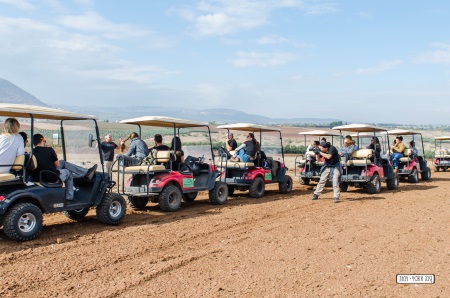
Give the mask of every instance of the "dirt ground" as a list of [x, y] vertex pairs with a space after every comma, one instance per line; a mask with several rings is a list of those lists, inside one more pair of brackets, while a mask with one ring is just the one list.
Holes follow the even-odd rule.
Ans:
[[[262, 297], [316, 297], [321, 296], [354, 297], [450, 297], [449, 195], [450, 189], [450, 173], [432, 173], [432, 181], [415, 184], [402, 183], [397, 191], [388, 191], [384, 184], [381, 194], [369, 195], [360, 189], [350, 188], [348, 192], [342, 194], [342, 203], [333, 204], [331, 189], [327, 189], [318, 201], [311, 201], [313, 187], [300, 185], [296, 177], [293, 192], [286, 195], [279, 195], [277, 185], [268, 185], [266, 196], [261, 199], [250, 199], [246, 193], [237, 192], [224, 206], [212, 206], [204, 193], [191, 203], [184, 203], [180, 211], [173, 213], [163, 213], [152, 203], [143, 211], [128, 210], [123, 224], [114, 227], [102, 225], [96, 219], [93, 209], [82, 222], [73, 222], [60, 214], [46, 215], [43, 231], [36, 240], [24, 243], [11, 241], [0, 231], [0, 266], [1, 270], [0, 297]], [[396, 274], [435, 274], [435, 284], [405, 285], [396, 284]]]

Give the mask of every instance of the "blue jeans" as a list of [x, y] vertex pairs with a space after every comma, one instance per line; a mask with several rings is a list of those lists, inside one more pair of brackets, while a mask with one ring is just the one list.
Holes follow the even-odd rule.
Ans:
[[394, 168], [398, 168], [398, 162], [401, 157], [403, 157], [403, 154], [401, 153], [392, 153], [391, 155], [393, 160], [393, 164]]
[[241, 162], [246, 162], [250, 160], [250, 156], [246, 154], [244, 149], [240, 149], [240, 150], [236, 152], [236, 153], [239, 158]]

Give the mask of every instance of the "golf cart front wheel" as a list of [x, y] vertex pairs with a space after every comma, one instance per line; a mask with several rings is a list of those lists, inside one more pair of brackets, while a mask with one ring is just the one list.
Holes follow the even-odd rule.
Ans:
[[146, 197], [128, 196], [127, 199], [128, 203], [132, 209], [144, 209], [146, 206], [150, 198]]
[[395, 172], [394, 175], [392, 178], [386, 180], [386, 183], [388, 190], [394, 190], [398, 188], [399, 183], [399, 179], [397, 174]]
[[99, 221], [105, 224], [114, 225], [121, 223], [126, 212], [126, 203], [122, 196], [116, 193], [105, 193], [100, 203], [96, 209], [96, 215]]
[[408, 177], [408, 182], [411, 183], [418, 183], [419, 179], [419, 174], [417, 169], [415, 168], [414, 168], [411, 173]]
[[426, 167], [423, 172], [422, 171], [421, 177], [423, 181], [427, 181], [431, 180], [431, 171], [429, 167]]
[[227, 201], [228, 197], [228, 187], [226, 183], [218, 181], [216, 181], [214, 187], [214, 188], [209, 191], [209, 198], [212, 204], [217, 205], [221, 205], [225, 203]]
[[3, 223], [3, 229], [6, 235], [10, 238], [17, 241], [26, 241], [34, 239], [40, 232], [42, 228], [42, 224], [43, 220], [42, 211], [35, 205], [31, 203], [20, 203], [10, 208], [5, 215]]
[[299, 181], [301, 185], [309, 185], [310, 181], [310, 178], [306, 178], [300, 177]]
[[280, 193], [285, 194], [289, 193], [292, 191], [293, 183], [292, 179], [288, 174], [287, 176], [286, 174], [285, 179], [283, 182], [279, 182], [279, 189]]
[[370, 181], [367, 183], [366, 188], [367, 192], [370, 194], [375, 194], [380, 193], [381, 189], [381, 181], [378, 174], [375, 173]]
[[72, 220], [78, 221], [82, 219], [86, 216], [89, 211], [90, 208], [84, 208], [82, 209], [72, 210], [64, 211], [63, 214], [67, 217]]

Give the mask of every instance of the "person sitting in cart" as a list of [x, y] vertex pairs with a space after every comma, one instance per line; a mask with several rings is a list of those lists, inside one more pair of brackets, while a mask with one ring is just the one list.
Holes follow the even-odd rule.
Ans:
[[0, 167], [0, 174], [9, 173], [12, 165], [17, 157], [25, 154], [24, 141], [21, 135], [19, 135], [20, 124], [17, 119], [13, 118], [7, 118], [4, 124], [3, 131], [0, 135], [0, 164], [5, 165]]
[[154, 139], [155, 144], [154, 146], [149, 148], [149, 150], [157, 149], [155, 150], [159, 151], [167, 151], [171, 149], [166, 145], [163, 144], [163, 139], [162, 135], [158, 134], [155, 134]]
[[237, 146], [236, 151], [235, 153], [231, 159], [231, 161], [236, 161], [247, 162], [253, 160], [254, 160], [257, 149], [257, 142], [255, 138], [253, 133], [248, 133], [246, 141], [238, 147]]
[[354, 143], [350, 135], [347, 135], [344, 140], [344, 146], [340, 148], [340, 156], [343, 157], [343, 162], [345, 166], [348, 159], [349, 161], [353, 152], [356, 151]]
[[413, 140], [411, 141], [410, 142], [409, 149], [411, 150], [412, 154], [411, 158], [414, 159], [418, 157], [418, 150], [415, 146], [415, 142]]
[[403, 152], [406, 148], [404, 144], [402, 143], [403, 137], [399, 136], [397, 136], [395, 140], [394, 146], [393, 144], [391, 147], [392, 155], [394, 171], [396, 174], [398, 171], [398, 163], [400, 158], [403, 157]]
[[[311, 151], [315, 153], [315, 151], [319, 150], [319, 146], [320, 142], [319, 141], [315, 141], [308, 146], [306, 151], [309, 152], [307, 151], [311, 152]], [[320, 156], [317, 154], [314, 155], [308, 154], [307, 153], [306, 158], [308, 162], [313, 162], [320, 159]]]
[[178, 171], [179, 169], [179, 165], [182, 163], [184, 163], [184, 152], [182, 149], [182, 144], [180, 138], [177, 136], [175, 136], [172, 140], [172, 141], [170, 149], [171, 151], [175, 150], [174, 155], [175, 153], [175, 161], [172, 162], [172, 169]]
[[377, 163], [379, 164], [381, 159], [381, 146], [378, 137], [372, 137], [370, 144], [370, 145], [367, 146], [366, 149], [370, 149], [374, 150], [376, 159], [377, 159]]
[[231, 134], [227, 134], [227, 139], [225, 145], [226, 143], [226, 148], [228, 152], [235, 151], [237, 147], [237, 143], [234, 137], [233, 133], [229, 133]]
[[[46, 140], [42, 134], [35, 134], [33, 137], [33, 143], [34, 147], [33, 154], [35, 156], [37, 163], [36, 169], [32, 171], [33, 180], [37, 182], [40, 181], [40, 175], [41, 171], [49, 171], [58, 175], [61, 180], [65, 183], [66, 191], [66, 200], [74, 200], [74, 190], [73, 179], [83, 177], [90, 180], [94, 177], [97, 167], [96, 163], [93, 167], [88, 169], [75, 165], [64, 160], [59, 160], [55, 151], [52, 147], [46, 147]], [[55, 176], [48, 173], [42, 173], [43, 180], [47, 182], [55, 182]]]
[[143, 140], [139, 138], [139, 134], [133, 132], [124, 140], [120, 140], [121, 152], [125, 152], [125, 142], [130, 138], [130, 146], [127, 152], [123, 154], [119, 154], [116, 158], [119, 159], [119, 158], [123, 160], [125, 166], [131, 166], [140, 165], [142, 160], [148, 155], [149, 151], [147, 144]]

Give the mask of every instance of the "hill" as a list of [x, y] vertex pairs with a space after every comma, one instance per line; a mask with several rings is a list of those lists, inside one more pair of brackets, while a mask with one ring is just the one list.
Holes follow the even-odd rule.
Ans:
[[41, 101], [34, 96], [20, 88], [14, 84], [6, 80], [0, 78], [0, 103], [30, 104], [42, 106], [46, 106], [48, 105]]

